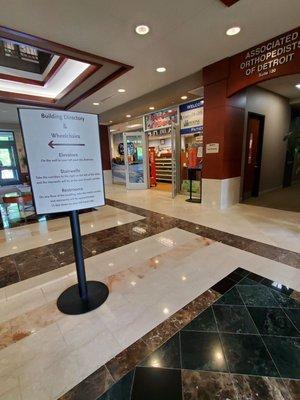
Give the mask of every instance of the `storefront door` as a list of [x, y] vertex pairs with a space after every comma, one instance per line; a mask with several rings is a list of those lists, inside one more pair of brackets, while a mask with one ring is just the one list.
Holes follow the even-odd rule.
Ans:
[[243, 199], [246, 199], [250, 197], [257, 197], [259, 193], [259, 187], [261, 164], [262, 152], [263, 138], [264, 120], [264, 116], [256, 114], [249, 113], [248, 120], [246, 147], [245, 167], [244, 174]]
[[126, 176], [126, 189], [144, 189], [148, 188], [148, 155], [146, 145], [146, 136], [144, 132], [137, 132], [135, 133], [132, 132], [128, 133], [123, 133], [124, 151], [125, 166]]

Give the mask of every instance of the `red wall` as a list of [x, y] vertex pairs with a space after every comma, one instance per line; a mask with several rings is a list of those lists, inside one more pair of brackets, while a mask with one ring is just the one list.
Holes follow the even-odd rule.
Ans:
[[109, 145], [109, 140], [108, 127], [105, 125], [100, 125], [100, 138], [101, 148], [102, 164], [103, 170], [110, 170], [111, 168], [110, 154]]
[[237, 95], [227, 98], [227, 81], [229, 73], [229, 60], [226, 59], [206, 67], [203, 72], [204, 88], [204, 146], [209, 143], [219, 143], [219, 153], [211, 154], [205, 154], [204, 159], [203, 177], [213, 179], [222, 179], [240, 176], [241, 172], [242, 149], [244, 128], [245, 106], [245, 93], [242, 92]]

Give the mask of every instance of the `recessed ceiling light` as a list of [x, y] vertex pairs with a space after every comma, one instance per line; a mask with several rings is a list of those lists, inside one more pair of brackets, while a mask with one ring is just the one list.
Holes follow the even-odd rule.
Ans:
[[144, 35], [148, 34], [150, 30], [149, 26], [142, 24], [135, 27], [135, 32], [139, 35]]
[[156, 108], [152, 106], [151, 107], [150, 105], [149, 110], [154, 110]]
[[181, 96], [182, 101], [183, 100], [187, 100], [185, 99], [189, 98], [185, 95]]
[[241, 30], [242, 29], [238, 26], [233, 26], [235, 27], [232, 27], [228, 29], [227, 29], [226, 33], [228, 36], [232, 36], [238, 34]]
[[129, 118], [132, 116], [129, 114], [127, 114], [126, 117]]
[[110, 120], [109, 123], [112, 123], [114, 121]]
[[171, 108], [169, 111], [168, 109], [168, 113], [172, 113], [172, 112]]
[[125, 93], [126, 91], [126, 90], [121, 88], [117, 90], [119, 91], [117, 92], [121, 93]]
[[160, 73], [162, 73], [166, 71], [166, 68], [164, 67], [160, 67], [156, 68], [156, 71]]
[[295, 87], [300, 90], [300, 83], [298, 84], [296, 84]]
[[97, 102], [93, 102], [94, 107], [95, 106], [97, 106], [101, 103]]

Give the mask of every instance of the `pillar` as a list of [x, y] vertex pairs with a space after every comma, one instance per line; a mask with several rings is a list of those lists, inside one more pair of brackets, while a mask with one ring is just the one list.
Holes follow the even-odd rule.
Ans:
[[[227, 97], [227, 81], [229, 74], [229, 59], [226, 59], [210, 65], [203, 70], [204, 95], [204, 153], [202, 191], [202, 203], [206, 206], [222, 209], [239, 202], [240, 196], [241, 166], [244, 130], [246, 97], [245, 92], [241, 92], [231, 97]], [[219, 147], [218, 152], [208, 153], [207, 145], [217, 143]]]

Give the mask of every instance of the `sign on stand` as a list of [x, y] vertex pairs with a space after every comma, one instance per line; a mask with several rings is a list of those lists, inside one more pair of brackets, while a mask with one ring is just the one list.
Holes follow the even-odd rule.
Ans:
[[100, 150], [99, 132], [97, 115], [60, 111], [54, 111], [34, 109], [20, 109], [19, 113], [27, 156], [31, 182], [36, 210], [37, 214], [43, 214], [63, 212], [88, 208], [104, 205], [103, 177]]
[[98, 117], [97, 115], [56, 110], [32, 109], [18, 109], [19, 115], [26, 152], [35, 207], [37, 214], [44, 214], [64, 212], [70, 212], [70, 219], [78, 280], [78, 284], [71, 287], [61, 294], [57, 302], [59, 310], [68, 314], [81, 314], [95, 309], [105, 301], [108, 295], [108, 288], [101, 282], [91, 281], [87, 282], [85, 272], [79, 221], [78, 210], [104, 205], [105, 204]]

